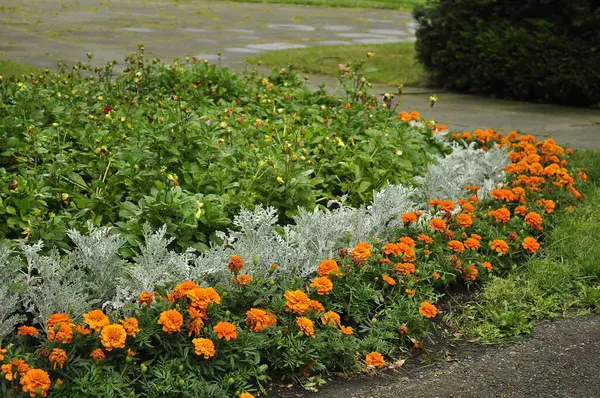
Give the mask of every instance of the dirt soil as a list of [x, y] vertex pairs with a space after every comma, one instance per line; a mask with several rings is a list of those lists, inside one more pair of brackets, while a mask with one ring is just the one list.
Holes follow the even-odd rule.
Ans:
[[464, 343], [448, 344], [442, 349], [434, 350], [437, 360], [427, 365], [421, 365], [423, 358], [409, 359], [403, 367], [378, 373], [374, 376], [362, 376], [349, 380], [332, 380], [317, 393], [311, 393], [298, 390], [288, 390], [282, 386], [274, 389], [269, 397], [394, 398], [405, 396], [413, 398], [426, 397], [446, 397], [450, 398], [477, 397], [587, 397], [600, 397], [600, 313], [583, 317], [564, 318], [543, 322], [537, 325], [532, 334], [518, 343], [499, 345], [468, 344]]

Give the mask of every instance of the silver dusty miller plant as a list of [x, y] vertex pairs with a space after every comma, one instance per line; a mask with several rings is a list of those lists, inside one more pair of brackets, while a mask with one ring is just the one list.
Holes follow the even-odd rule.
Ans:
[[11, 258], [12, 252], [6, 245], [0, 244], [0, 274], [3, 278], [3, 283], [0, 284], [0, 342], [12, 332], [15, 326], [25, 320], [25, 317], [18, 312], [21, 310], [21, 299], [18, 294], [14, 290], [12, 286], [19, 269], [15, 261]]

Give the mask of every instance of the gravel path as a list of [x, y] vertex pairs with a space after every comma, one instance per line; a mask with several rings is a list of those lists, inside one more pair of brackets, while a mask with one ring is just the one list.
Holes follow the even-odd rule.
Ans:
[[351, 398], [444, 397], [468, 398], [483, 397], [571, 397], [575, 398], [600, 397], [600, 314], [550, 321], [539, 324], [531, 335], [518, 343], [499, 346], [480, 346], [469, 345], [462, 348], [452, 362], [446, 362], [407, 371], [400, 370], [377, 377], [363, 377], [347, 382], [333, 382], [316, 394], [307, 394], [306, 397]]

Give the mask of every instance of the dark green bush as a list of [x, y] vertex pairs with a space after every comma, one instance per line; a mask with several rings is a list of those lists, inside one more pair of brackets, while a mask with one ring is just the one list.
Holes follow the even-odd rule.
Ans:
[[416, 50], [419, 58], [431, 75], [435, 82], [448, 88], [462, 91], [491, 94], [507, 98], [583, 106], [592, 106], [600, 104], [600, 0], [429, 0], [426, 6], [415, 8], [414, 15], [418, 22]]

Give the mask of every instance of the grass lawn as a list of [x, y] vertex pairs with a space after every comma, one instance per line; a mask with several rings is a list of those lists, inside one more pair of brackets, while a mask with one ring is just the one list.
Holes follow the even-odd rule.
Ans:
[[232, 0], [238, 2], [269, 3], [291, 4], [310, 5], [314, 5], [334, 7], [353, 7], [372, 8], [395, 9], [411, 9], [416, 6], [425, 3], [425, 0]]
[[[286, 67], [292, 64], [299, 70], [305, 73], [313, 73], [337, 76], [339, 72], [338, 64], [360, 60], [366, 60], [364, 68], [365, 75], [371, 82], [392, 85], [402, 84], [413, 86], [424, 86], [426, 81], [423, 68], [415, 59], [414, 43], [393, 43], [391, 44], [332, 46], [318, 46], [307, 48], [276, 51], [270, 52], [251, 58], [251, 62], [261, 61], [265, 65], [275, 67]], [[376, 53], [372, 58], [366, 58], [366, 53], [370, 51]]]
[[480, 338], [485, 341], [496, 342], [515, 340], [523, 333], [529, 333], [537, 320], [556, 316], [562, 314], [577, 314], [600, 310], [600, 227], [600, 208], [596, 205], [600, 199], [600, 151], [590, 150], [578, 150], [572, 158], [571, 165], [578, 167], [587, 167], [590, 178], [588, 188], [583, 192], [584, 200], [573, 213], [560, 215], [555, 225], [549, 232], [544, 246], [546, 251], [525, 264], [516, 265], [514, 270], [505, 276], [494, 278], [487, 283], [475, 294], [473, 302], [466, 305], [462, 314], [448, 317], [450, 322], [455, 324], [472, 338]]
[[14, 61], [8, 60], [0, 60], [0, 76], [6, 77], [19, 77], [23, 74], [27, 74], [33, 72], [37, 72], [41, 70], [38, 68], [23, 64]]

